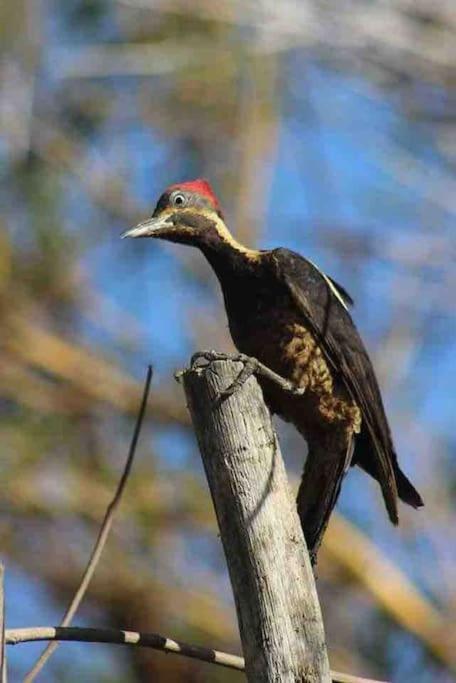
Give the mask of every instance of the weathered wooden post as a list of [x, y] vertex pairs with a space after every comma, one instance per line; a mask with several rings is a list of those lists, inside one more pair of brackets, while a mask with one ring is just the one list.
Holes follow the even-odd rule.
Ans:
[[253, 376], [233, 396], [217, 402], [220, 392], [230, 386], [243, 367], [240, 363], [229, 361], [215, 361], [206, 366], [186, 371], [183, 376], [185, 391], [215, 508], [233, 589], [249, 683], [327, 683], [331, 681], [322, 620], [314, 579], [294, 501], [290, 491], [278, 442], [257, 381]]

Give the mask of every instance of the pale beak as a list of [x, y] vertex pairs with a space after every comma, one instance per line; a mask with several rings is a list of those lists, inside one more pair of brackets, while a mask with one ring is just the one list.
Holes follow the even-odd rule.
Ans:
[[162, 229], [171, 227], [172, 223], [169, 215], [164, 217], [152, 217], [140, 223], [134, 227], [124, 232], [121, 236], [122, 239], [127, 237], [134, 238], [150, 237], [157, 233]]

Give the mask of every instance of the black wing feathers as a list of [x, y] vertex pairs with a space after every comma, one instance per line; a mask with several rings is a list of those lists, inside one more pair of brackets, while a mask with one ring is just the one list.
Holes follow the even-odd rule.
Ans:
[[375, 374], [373, 368], [362, 341], [350, 316], [331, 291], [322, 274], [300, 255], [285, 249], [277, 249], [272, 252], [278, 276], [287, 287], [313, 333], [319, 341], [323, 352], [335, 373], [342, 381], [362, 413], [363, 427], [367, 429], [371, 446], [369, 456], [374, 461], [369, 463], [371, 471], [379, 481], [391, 521], [397, 525], [398, 520], [397, 507], [397, 488], [394, 463], [395, 458], [392, 440]]

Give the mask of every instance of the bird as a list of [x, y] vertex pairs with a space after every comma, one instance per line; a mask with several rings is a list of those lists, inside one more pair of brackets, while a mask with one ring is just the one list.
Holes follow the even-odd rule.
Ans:
[[223, 295], [230, 333], [238, 351], [256, 360], [300, 390], [292, 393], [264, 375], [258, 377], [268, 409], [294, 425], [307, 443], [308, 450], [297, 496], [297, 509], [312, 564], [316, 564], [318, 551], [348, 468], [357, 464], [379, 483], [389, 518], [394, 525], [398, 524], [398, 499], [415, 508], [424, 505], [421, 496], [400, 468], [374, 368], [349, 310], [354, 302], [346, 290], [309, 260], [294, 251], [281, 247], [268, 250], [256, 250], [239, 243], [228, 229], [219, 201], [207, 179], [198, 179], [171, 185], [161, 194], [151, 217], [125, 232], [122, 237], [160, 239], [198, 248], [206, 258], [219, 281]]

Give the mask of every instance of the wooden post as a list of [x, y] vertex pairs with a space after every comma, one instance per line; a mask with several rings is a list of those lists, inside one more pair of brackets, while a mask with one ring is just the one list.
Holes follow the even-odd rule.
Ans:
[[321, 613], [310, 563], [294, 500], [290, 491], [278, 442], [257, 381], [253, 376], [232, 396], [222, 401], [217, 401], [220, 392], [230, 386], [242, 368], [242, 364], [229, 361], [216, 361], [205, 367], [186, 371], [183, 376], [186, 395], [216, 512], [234, 594], [247, 673], [248, 683], [327, 683], [331, 681]]

